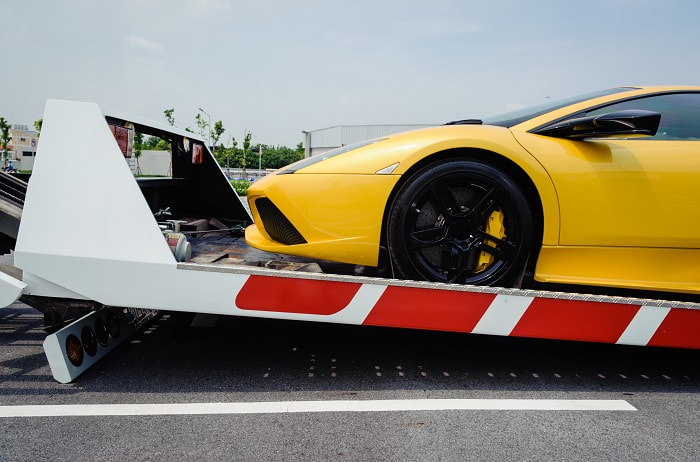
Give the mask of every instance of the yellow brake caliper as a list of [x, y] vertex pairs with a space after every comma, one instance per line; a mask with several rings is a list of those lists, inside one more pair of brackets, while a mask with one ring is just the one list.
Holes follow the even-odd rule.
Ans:
[[[505, 236], [505, 229], [503, 223], [504, 217], [503, 213], [500, 209], [496, 209], [489, 217], [487, 222], [486, 231], [487, 234], [498, 238], [502, 240]], [[481, 250], [479, 257], [474, 273], [479, 273], [485, 270], [493, 263], [494, 257], [489, 253]], [[484, 244], [495, 248], [497, 247], [496, 243], [487, 239]]]

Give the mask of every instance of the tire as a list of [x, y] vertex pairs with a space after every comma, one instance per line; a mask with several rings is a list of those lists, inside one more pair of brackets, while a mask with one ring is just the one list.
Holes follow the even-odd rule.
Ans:
[[529, 206], [518, 186], [508, 175], [491, 165], [479, 161], [459, 159], [433, 163], [416, 172], [399, 190], [389, 210], [386, 232], [389, 256], [393, 270], [402, 278], [474, 285], [492, 285], [510, 287], [522, 277], [533, 240], [533, 224]]

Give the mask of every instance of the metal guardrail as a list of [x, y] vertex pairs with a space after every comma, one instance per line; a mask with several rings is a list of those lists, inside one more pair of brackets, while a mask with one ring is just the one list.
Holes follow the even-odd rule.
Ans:
[[0, 172], [0, 199], [10, 202], [18, 207], [23, 208], [27, 190], [27, 183], [5, 172]]

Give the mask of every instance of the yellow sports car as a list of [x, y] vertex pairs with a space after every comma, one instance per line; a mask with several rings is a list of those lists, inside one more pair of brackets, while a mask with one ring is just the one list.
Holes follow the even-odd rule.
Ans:
[[526, 273], [543, 282], [642, 289], [700, 294], [700, 87], [620, 87], [480, 120], [470, 119], [359, 143], [299, 161], [253, 184], [247, 192], [255, 224], [245, 230], [249, 245], [268, 251], [369, 266], [386, 265], [390, 274], [401, 278], [468, 284], [510, 286], [519, 284]]

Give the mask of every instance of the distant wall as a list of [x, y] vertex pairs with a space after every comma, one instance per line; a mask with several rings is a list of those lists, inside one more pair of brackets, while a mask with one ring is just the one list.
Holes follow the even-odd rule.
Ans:
[[[170, 151], [148, 150], [144, 150], [138, 160], [138, 166], [142, 175], [167, 176], [171, 175], [171, 156]], [[136, 173], [136, 160], [133, 156], [128, 160], [133, 172]]]
[[308, 157], [321, 154], [336, 148], [349, 145], [363, 141], [378, 138], [400, 132], [435, 126], [435, 124], [391, 124], [389, 125], [341, 125], [310, 131], [304, 131], [305, 137], [305, 157]]

